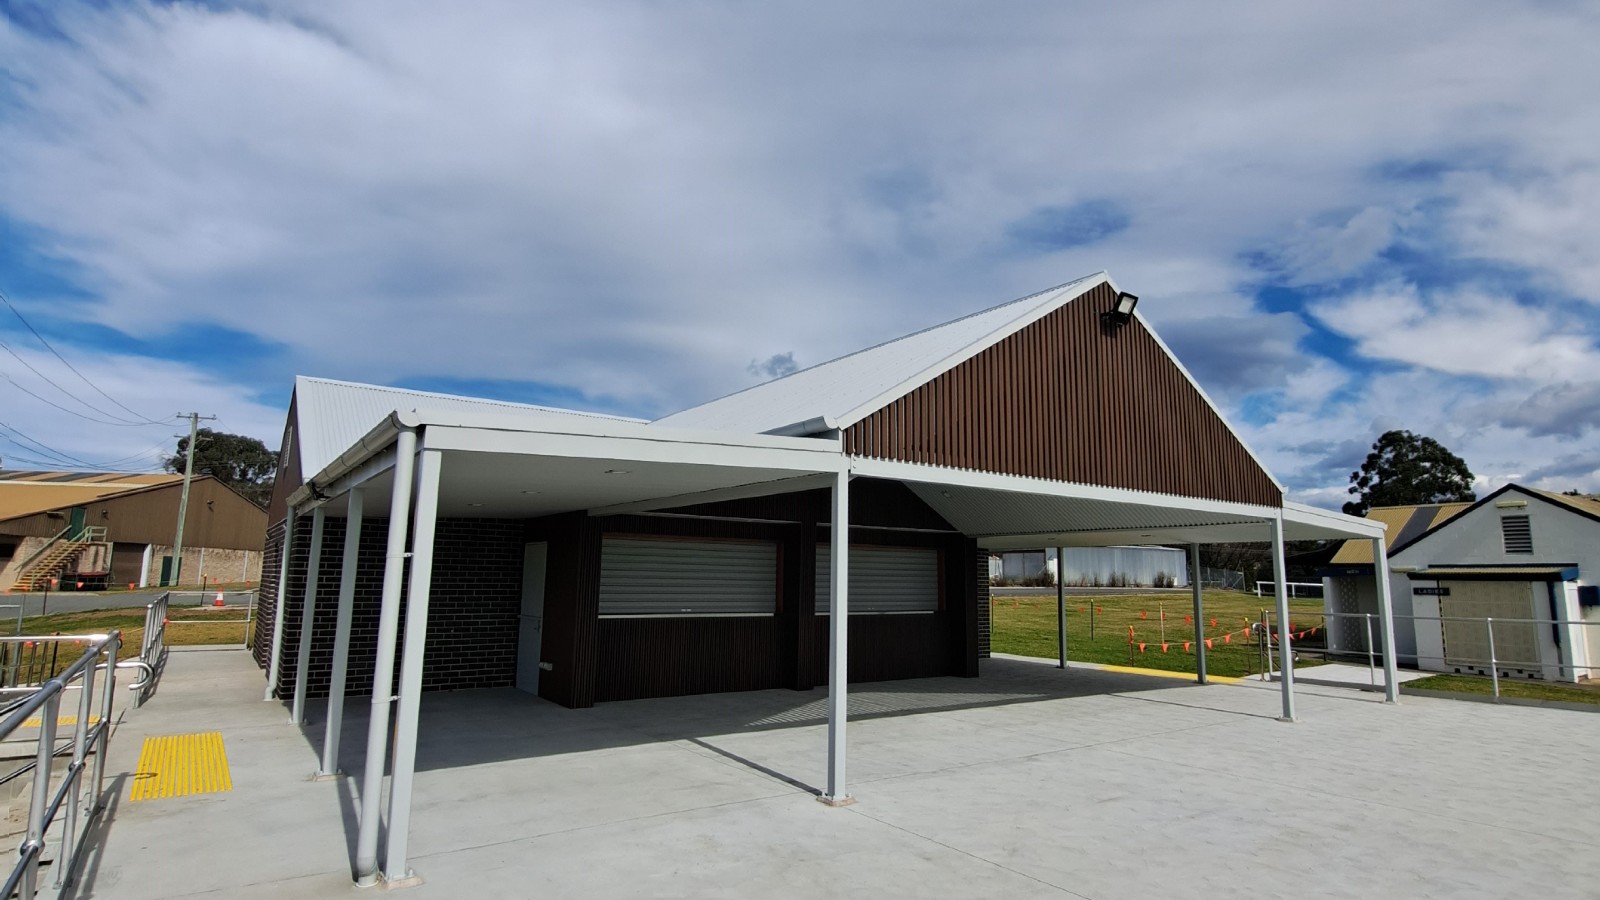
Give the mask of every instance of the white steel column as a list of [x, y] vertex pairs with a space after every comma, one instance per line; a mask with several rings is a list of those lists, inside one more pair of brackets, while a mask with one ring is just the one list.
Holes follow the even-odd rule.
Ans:
[[426, 449], [425, 441], [418, 465], [411, 566], [409, 580], [390, 792], [389, 813], [383, 874], [385, 882], [394, 884], [416, 877], [407, 864], [407, 850], [428, 618], [435, 531], [442, 458], [442, 451]]
[[1385, 703], [1398, 703], [1398, 688], [1392, 600], [1387, 561], [1386, 540], [1383, 536], [1372, 540], [1372, 546], [1379, 604], [1383, 665], [1385, 680]]
[[830, 577], [831, 596], [828, 694], [828, 756], [827, 789], [820, 799], [829, 805], [840, 806], [853, 802], [847, 791], [846, 772], [846, 743], [849, 603], [848, 596], [849, 543], [849, 470], [837, 473], [832, 494]]
[[1190, 545], [1189, 562], [1189, 577], [1191, 582], [1193, 598], [1193, 615], [1195, 630], [1197, 670], [1197, 683], [1204, 685], [1207, 681], [1207, 652], [1204, 623], [1203, 586], [1200, 576], [1200, 545], [1196, 543]]
[[1064, 547], [1057, 547], [1057, 562], [1055, 578], [1057, 589], [1058, 649], [1058, 668], [1067, 669], [1066, 620], [1066, 616], [1064, 576]]
[[1285, 553], [1281, 510], [1269, 523], [1271, 530], [1271, 550], [1273, 563], [1280, 652], [1280, 684], [1282, 699], [1282, 721], [1295, 722], [1293, 687], [1293, 662], [1290, 635], [1290, 617], [1287, 595]]
[[364, 488], [354, 488], [349, 495], [340, 582], [324, 744], [318, 777], [330, 777], [337, 774], [345, 690], [347, 682], [348, 653], [353, 612], [353, 598], [359, 560], [359, 549], [364, 509]]
[[276, 687], [281, 666], [282, 639], [285, 616], [285, 597], [297, 515], [295, 508], [291, 506], [287, 511], [283, 545], [280, 562], [280, 570], [276, 587], [276, 598], [266, 686], [263, 697], [264, 702], [276, 698]]
[[307, 692], [306, 683], [308, 677], [311, 645], [325, 524], [325, 509], [319, 505], [313, 512], [313, 522], [307, 572], [303, 594], [301, 621], [296, 666], [296, 679], [291, 710], [290, 723], [297, 725], [304, 724], [304, 705]]
[[388, 728], [393, 695], [394, 661], [405, 560], [416, 442], [415, 430], [407, 428], [399, 431], [396, 441], [385, 563], [368, 733], [362, 787], [356, 858], [357, 885], [375, 885], [378, 871], [377, 848], [379, 834], [382, 780], [388, 746]]

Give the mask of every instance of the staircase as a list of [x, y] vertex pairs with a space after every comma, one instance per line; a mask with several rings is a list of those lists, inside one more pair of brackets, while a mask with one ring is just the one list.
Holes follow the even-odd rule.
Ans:
[[89, 526], [81, 529], [76, 536], [68, 537], [65, 530], [37, 553], [34, 558], [25, 563], [10, 591], [17, 592], [27, 592], [36, 591], [48, 584], [51, 577], [58, 577], [63, 570], [77, 562], [79, 556], [90, 546], [105, 540], [107, 530], [101, 526]]

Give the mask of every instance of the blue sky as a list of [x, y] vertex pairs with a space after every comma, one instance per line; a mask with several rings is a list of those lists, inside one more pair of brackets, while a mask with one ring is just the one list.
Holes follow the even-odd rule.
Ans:
[[1600, 120], [1591, 93], [1600, 80], [1600, 12], [1586, 3], [1329, 4], [809, 3], [581, 4], [377, 2], [91, 3], [0, 0], [0, 289], [83, 376], [69, 370], [2, 308], [0, 366], [0, 456], [8, 466], [156, 459], [181, 411], [220, 415], [220, 426], [277, 442], [293, 375], [310, 374], [655, 417], [803, 365], [1102, 269], [1110, 271], [1297, 499], [1337, 507], [1351, 471], [1380, 432], [1397, 426], [1435, 436], [1465, 458], [1486, 489], [1509, 481], [1600, 491], [1600, 315]]

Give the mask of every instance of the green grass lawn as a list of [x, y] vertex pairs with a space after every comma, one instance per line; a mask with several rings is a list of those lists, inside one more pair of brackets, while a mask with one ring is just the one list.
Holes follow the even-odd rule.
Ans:
[[[129, 658], [138, 655], [143, 635], [145, 608], [141, 606], [124, 609], [113, 609], [34, 616], [24, 619], [23, 633], [31, 635], [106, 633], [114, 629], [122, 630], [122, 645], [118, 658]], [[246, 625], [241, 621], [216, 621], [221, 620], [244, 620], [246, 611], [242, 608], [174, 607], [169, 612], [166, 639], [168, 646], [232, 644], [243, 646]]]
[[[1556, 684], [1503, 677], [1499, 682], [1502, 697], [1600, 705], [1600, 686], [1585, 684]], [[1404, 686], [1409, 690], [1427, 690], [1486, 695], [1493, 695], [1493, 681], [1486, 676], [1443, 674], [1408, 682]]]
[[[1067, 596], [1067, 639], [1069, 660], [1189, 672], [1195, 671], [1192, 601], [1188, 593]], [[1213, 642], [1207, 655], [1208, 673], [1224, 676], [1243, 676], [1261, 671], [1257, 645], [1246, 632], [1250, 623], [1259, 622], [1262, 609], [1272, 606], [1272, 600], [1237, 591], [1209, 590], [1204, 593], [1204, 635]], [[1053, 659], [1057, 653], [1057, 598], [1051, 596], [997, 597], [991, 598], [992, 651]], [[1306, 634], [1295, 645], [1311, 649], [1325, 646], [1321, 599], [1290, 601], [1291, 624]], [[1165, 653], [1162, 648], [1162, 610], [1165, 614]], [[1315, 664], [1321, 660], [1302, 658], [1301, 665]], [[1092, 640], [1090, 607], [1095, 610]], [[1133, 642], [1130, 646], [1129, 626], [1133, 628]], [[1192, 643], [1186, 653], [1183, 641]]]

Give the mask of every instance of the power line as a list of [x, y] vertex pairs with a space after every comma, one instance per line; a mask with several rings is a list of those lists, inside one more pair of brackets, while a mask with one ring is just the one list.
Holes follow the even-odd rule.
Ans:
[[[107, 393], [76, 368], [45, 339], [19, 311], [2, 289], [0, 291], [0, 299], [35, 337], [47, 349], [70, 370], [94, 390], [118, 407], [142, 420], [142, 424], [163, 424], [131, 409]], [[96, 409], [109, 417], [111, 414]], [[111, 418], [120, 418], [118, 415]]]
[[59, 410], [94, 423], [118, 427], [144, 427], [148, 424], [159, 424], [157, 423], [138, 423], [109, 421], [92, 417], [54, 402], [35, 393], [22, 385], [6, 373], [0, 371], [0, 376], [24, 393], [42, 402]]
[[72, 393], [41, 372], [19, 354], [6, 342], [0, 340], [0, 348], [9, 353], [37, 376], [67, 396], [93, 411], [105, 417], [120, 421], [100, 422], [102, 424], [132, 426], [141, 426], [153, 424], [166, 424], [152, 421], [146, 422], [135, 422], [127, 420], [98, 408]]
[[35, 446], [30, 447], [15, 440], [0, 432], [0, 438], [30, 453], [44, 453], [57, 458], [60, 461], [48, 463], [53, 466], [65, 464], [70, 466], [113, 471], [121, 468], [124, 463], [143, 458], [164, 450], [163, 445], [157, 445], [135, 454], [101, 463], [96, 463], [85, 460], [55, 449], [32, 437], [6, 422], [0, 420], [0, 427]]

